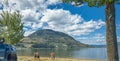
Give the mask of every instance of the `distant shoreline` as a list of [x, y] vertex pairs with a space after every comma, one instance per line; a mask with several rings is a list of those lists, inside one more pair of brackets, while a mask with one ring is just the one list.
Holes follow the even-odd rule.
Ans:
[[104, 61], [102, 60], [94, 60], [82, 59], [78, 59], [66, 58], [55, 58], [55, 60], [50, 59], [52, 58], [46, 57], [40, 57], [40, 59], [35, 59], [34, 57], [30, 56], [18, 56], [18, 61], [40, 61], [38, 60], [43, 61]]

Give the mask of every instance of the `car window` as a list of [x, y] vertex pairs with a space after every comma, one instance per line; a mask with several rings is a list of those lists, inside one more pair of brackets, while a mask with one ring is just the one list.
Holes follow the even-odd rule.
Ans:
[[14, 46], [10, 46], [13, 47], [11, 49], [12, 51], [16, 51], [15, 47]]

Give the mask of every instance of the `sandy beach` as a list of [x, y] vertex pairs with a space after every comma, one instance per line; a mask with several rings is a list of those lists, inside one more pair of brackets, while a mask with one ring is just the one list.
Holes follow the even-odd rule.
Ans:
[[81, 59], [77, 59], [65, 58], [55, 58], [55, 60], [52, 59], [48, 57], [41, 57], [38, 59], [35, 58], [30, 56], [18, 56], [18, 61], [103, 61], [101, 60], [89, 60]]

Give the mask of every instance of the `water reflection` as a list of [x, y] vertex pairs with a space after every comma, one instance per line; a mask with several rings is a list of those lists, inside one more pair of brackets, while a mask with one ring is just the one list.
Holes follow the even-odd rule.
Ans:
[[95, 59], [106, 60], [107, 56], [105, 55], [107, 55], [106, 50], [106, 48], [88, 48], [74, 49], [25, 49], [21, 48], [23, 49], [17, 49], [18, 55], [21, 56], [33, 56], [34, 54], [34, 52], [38, 51], [40, 54], [40, 56], [45, 57], [50, 57], [50, 52], [54, 51], [56, 53], [56, 57], [65, 58], [70, 58], [83, 59]]

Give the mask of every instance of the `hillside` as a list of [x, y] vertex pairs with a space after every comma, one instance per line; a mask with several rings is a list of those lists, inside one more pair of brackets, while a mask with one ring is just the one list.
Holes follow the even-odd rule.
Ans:
[[27, 37], [26, 36], [23, 40], [23, 44], [27, 47], [40, 48], [64, 48], [62, 47], [68, 48], [83, 47], [87, 47], [88, 45], [83, 44], [77, 41], [73, 38], [70, 36], [66, 34], [61, 32], [55, 31], [49, 29], [45, 29], [43, 30], [39, 30], [35, 32]]
[[[91, 45], [91, 46], [99, 48], [106, 48], [107, 47], [106, 44], [102, 44], [104, 45]], [[118, 48], [120, 47], [120, 42], [117, 42]]]

